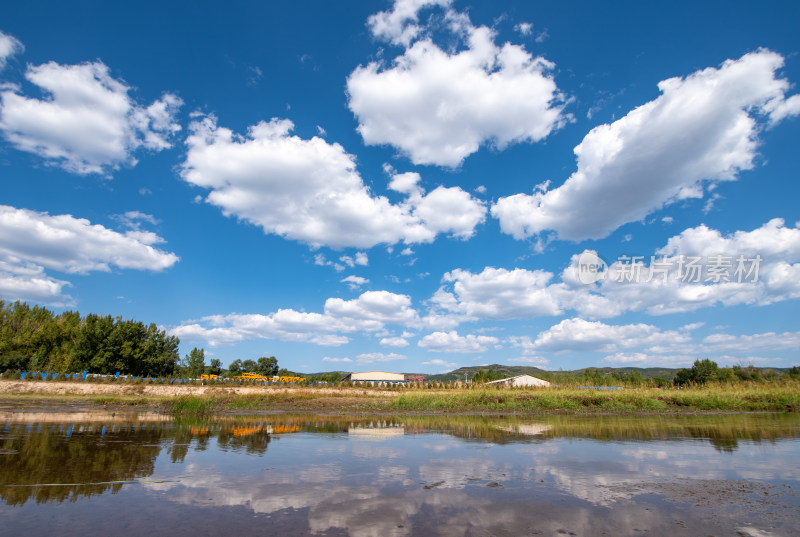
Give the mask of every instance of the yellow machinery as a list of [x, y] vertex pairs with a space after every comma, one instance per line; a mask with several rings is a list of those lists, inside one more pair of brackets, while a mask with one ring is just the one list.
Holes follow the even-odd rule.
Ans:
[[201, 380], [215, 380], [213, 381], [219, 380], [219, 375], [213, 374], [202, 374], [201, 376]]
[[[282, 376], [280, 377], [279, 378], [279, 382], [292, 383], [298, 383], [302, 382], [306, 380], [304, 377], [294, 376]], [[274, 376], [273, 379], [275, 378]]]
[[267, 382], [271, 380], [270, 378], [260, 375], [253, 373], [249, 373], [245, 372], [240, 375], [230, 378], [235, 381], [254, 382]]
[[253, 373], [245, 373], [237, 376], [231, 377], [231, 380], [247, 382], [268, 382], [297, 383], [304, 382], [307, 378], [296, 376], [276, 376], [268, 377]]

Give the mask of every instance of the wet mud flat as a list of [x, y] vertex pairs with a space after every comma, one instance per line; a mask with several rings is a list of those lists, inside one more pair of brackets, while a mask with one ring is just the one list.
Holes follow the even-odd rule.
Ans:
[[366, 536], [675, 535], [793, 536], [800, 527], [800, 420], [797, 415], [641, 416], [341, 416], [310, 414], [228, 415], [205, 420], [180, 418], [157, 412], [23, 412], [18, 410], [0, 414], [0, 535], [72, 535], [333, 535]]

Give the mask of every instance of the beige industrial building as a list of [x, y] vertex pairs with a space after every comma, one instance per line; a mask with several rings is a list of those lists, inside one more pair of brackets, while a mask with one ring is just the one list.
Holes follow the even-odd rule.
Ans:
[[387, 384], [405, 384], [410, 381], [405, 380], [405, 375], [401, 373], [395, 373], [379, 371], [368, 371], [366, 372], [356, 372], [348, 374], [343, 379], [343, 381], [350, 381], [356, 383]]
[[486, 385], [517, 387], [550, 387], [550, 382], [528, 375], [520, 375], [517, 376], [490, 382], [487, 382]]

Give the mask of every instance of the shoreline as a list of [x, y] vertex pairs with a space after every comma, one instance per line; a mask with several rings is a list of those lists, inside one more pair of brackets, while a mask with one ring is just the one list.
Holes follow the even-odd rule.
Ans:
[[45, 381], [0, 380], [0, 404], [20, 408], [39, 406], [84, 407], [97, 410], [118, 409], [152, 410], [177, 414], [211, 414], [291, 412], [378, 414], [464, 415], [621, 414], [666, 414], [768, 412], [800, 412], [800, 387], [793, 385], [757, 385], [745, 387], [709, 387], [690, 389], [631, 388], [624, 390], [602, 391], [568, 388], [506, 389], [483, 388], [438, 390], [421, 389], [399, 390], [364, 387], [251, 386], [128, 384]]

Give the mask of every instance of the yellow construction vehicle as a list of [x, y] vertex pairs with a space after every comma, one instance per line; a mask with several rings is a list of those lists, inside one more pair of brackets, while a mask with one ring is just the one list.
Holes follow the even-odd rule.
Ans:
[[294, 376], [280, 376], [279, 378], [279, 382], [292, 383], [298, 383], [302, 382], [306, 380], [304, 377]]
[[276, 376], [268, 377], [258, 374], [245, 372], [237, 376], [231, 377], [231, 380], [247, 382], [265, 382], [298, 383], [306, 381], [306, 377], [292, 376]]
[[237, 381], [250, 382], [267, 382], [271, 380], [270, 378], [260, 375], [253, 373], [249, 373], [245, 372], [237, 376], [231, 377], [231, 380]]

